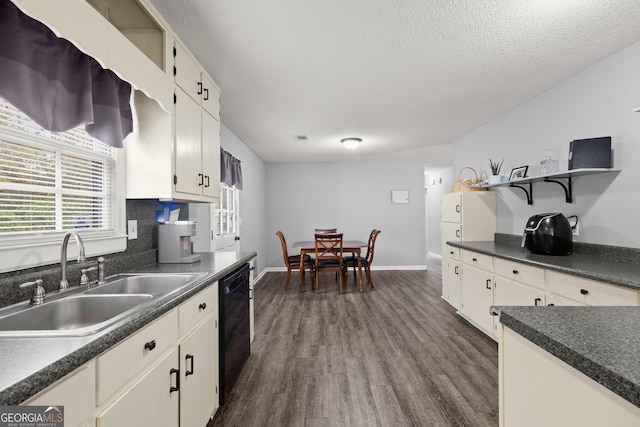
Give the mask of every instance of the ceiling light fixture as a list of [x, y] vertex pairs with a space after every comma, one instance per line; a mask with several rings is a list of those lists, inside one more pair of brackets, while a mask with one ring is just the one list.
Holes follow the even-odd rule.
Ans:
[[339, 142], [343, 143], [344, 147], [348, 149], [352, 150], [358, 147], [358, 146], [362, 140], [361, 138], [351, 137], [347, 138], [344, 138]]

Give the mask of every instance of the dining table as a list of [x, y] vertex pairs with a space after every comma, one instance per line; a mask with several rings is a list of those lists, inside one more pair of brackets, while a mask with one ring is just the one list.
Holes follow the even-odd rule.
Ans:
[[[363, 279], [362, 275], [361, 252], [362, 248], [366, 248], [368, 244], [366, 242], [358, 240], [343, 240], [343, 253], [350, 253], [358, 258], [359, 284], [360, 292], [364, 292]], [[297, 241], [293, 243], [292, 248], [300, 250], [300, 265], [302, 265], [304, 256], [308, 254], [310, 255], [315, 253], [315, 240], [309, 240], [307, 241]], [[300, 272], [299, 290], [302, 289], [303, 275], [304, 270], [301, 267]]]

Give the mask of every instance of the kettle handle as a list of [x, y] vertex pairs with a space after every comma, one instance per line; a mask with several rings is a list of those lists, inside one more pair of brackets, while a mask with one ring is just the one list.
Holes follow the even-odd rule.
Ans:
[[523, 234], [521, 242], [521, 248], [524, 248], [526, 246], [526, 242], [528, 234], [526, 231]]

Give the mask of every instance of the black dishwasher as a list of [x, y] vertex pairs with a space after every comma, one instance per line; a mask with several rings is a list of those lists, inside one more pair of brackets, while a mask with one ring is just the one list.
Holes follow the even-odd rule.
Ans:
[[250, 270], [248, 262], [219, 281], [219, 302], [220, 324], [219, 342], [220, 346], [219, 372], [220, 378], [220, 391], [219, 395], [220, 405], [224, 404], [239, 376], [250, 354], [249, 279]]

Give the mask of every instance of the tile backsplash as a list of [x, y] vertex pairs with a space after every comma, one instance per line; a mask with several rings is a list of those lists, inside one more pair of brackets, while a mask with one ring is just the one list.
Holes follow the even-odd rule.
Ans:
[[[138, 226], [138, 237], [134, 240], [128, 240], [127, 249], [123, 252], [104, 255], [105, 259], [105, 272], [107, 276], [124, 271], [130, 271], [139, 266], [157, 263], [158, 233], [158, 218], [168, 217], [168, 212], [175, 209], [180, 209], [179, 220], [188, 220], [188, 203], [164, 202], [152, 199], [128, 199], [126, 203], [126, 220], [137, 220]], [[2, 307], [30, 299], [31, 290], [18, 288], [21, 283], [42, 279], [45, 290], [49, 293], [57, 291], [60, 278], [60, 265], [58, 263], [49, 265], [10, 272], [0, 273], [0, 307]], [[75, 260], [70, 260], [67, 264], [67, 277], [71, 286], [75, 286], [80, 280], [80, 269], [95, 264], [97, 257], [92, 257], [82, 264], [77, 264]]]

